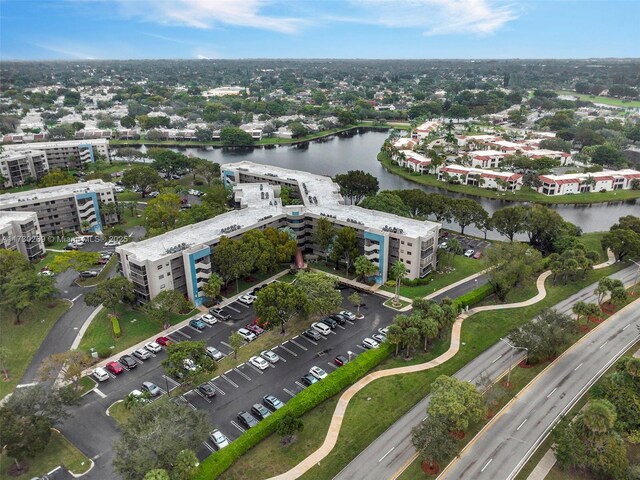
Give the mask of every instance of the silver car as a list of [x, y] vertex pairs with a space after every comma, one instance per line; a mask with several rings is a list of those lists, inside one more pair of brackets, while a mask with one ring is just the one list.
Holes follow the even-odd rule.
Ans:
[[209, 346], [207, 347], [206, 348], [206, 354], [210, 356], [212, 358], [217, 361], [221, 360], [225, 356], [219, 350], [214, 347], [210, 346]]

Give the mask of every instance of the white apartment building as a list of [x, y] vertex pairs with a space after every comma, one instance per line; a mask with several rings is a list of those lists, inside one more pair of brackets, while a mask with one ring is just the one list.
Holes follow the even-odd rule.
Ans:
[[49, 172], [49, 165], [45, 151], [31, 150], [17, 151], [10, 151], [0, 154], [0, 174], [4, 179], [3, 188], [9, 188], [22, 185], [31, 179], [38, 180]]
[[519, 190], [522, 186], [522, 175], [510, 172], [501, 172], [470, 167], [452, 164], [452, 165], [439, 167], [437, 171], [438, 179], [442, 181], [456, 181], [461, 184], [476, 186], [482, 188], [493, 188], [504, 191], [514, 191]]
[[[63, 231], [80, 231], [87, 221], [88, 223], [87, 231], [101, 233], [103, 228], [103, 221], [100, 210], [100, 203], [110, 203], [116, 201], [115, 190], [115, 184], [98, 179], [79, 183], [38, 189], [22, 192], [0, 194], [0, 212], [34, 212], [37, 216], [41, 231], [43, 235], [56, 235]], [[109, 223], [118, 221], [114, 214], [113, 218], [104, 218]]]
[[31, 261], [39, 260], [45, 253], [44, 241], [39, 226], [37, 215], [35, 212], [0, 212], [0, 249], [17, 250]]
[[[313, 242], [313, 232], [320, 218], [327, 218], [338, 228], [351, 227], [356, 230], [360, 252], [379, 267], [375, 281], [386, 282], [389, 266], [399, 259], [405, 264], [411, 279], [423, 277], [435, 268], [437, 260], [437, 242], [440, 224], [432, 222], [415, 220], [345, 204], [338, 187], [330, 178], [305, 172], [262, 165], [245, 161], [223, 166], [222, 177], [225, 184], [233, 186], [237, 210], [142, 241], [116, 247], [124, 276], [133, 281], [139, 302], [146, 302], [165, 290], [177, 290], [182, 292], [199, 306], [205, 299], [201, 289], [213, 271], [212, 255], [222, 236], [237, 238], [249, 230], [270, 227], [291, 229], [295, 234], [300, 252], [308, 254], [318, 254], [320, 249]], [[279, 196], [282, 185], [291, 189], [291, 197], [299, 200], [299, 205], [283, 206]]]
[[623, 190], [631, 189], [633, 180], [640, 180], [640, 172], [635, 170], [625, 169], [624, 170], [560, 175], [544, 175], [539, 177], [543, 185], [538, 188], [538, 192], [548, 195], [559, 195], [606, 191]]
[[59, 169], [63, 170], [80, 168], [84, 164], [96, 161], [95, 153], [102, 155], [107, 161], [110, 160], [108, 139], [85, 139], [79, 140], [31, 143], [27, 144], [5, 145], [5, 151], [14, 152], [21, 152], [27, 150], [45, 151], [50, 170]]

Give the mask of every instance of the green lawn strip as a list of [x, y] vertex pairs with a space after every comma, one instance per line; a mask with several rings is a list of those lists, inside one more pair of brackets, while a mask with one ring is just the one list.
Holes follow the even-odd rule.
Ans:
[[586, 94], [581, 94], [571, 91], [559, 90], [555, 92], [560, 95], [570, 95], [578, 98], [582, 101], [605, 104], [614, 106], [630, 108], [640, 108], [640, 101], [632, 100], [621, 100], [616, 98], [599, 96], [592, 95]]
[[410, 303], [410, 302], [399, 299], [397, 303], [398, 303], [397, 306], [394, 302], [394, 299], [389, 299], [383, 303], [383, 305], [389, 308], [400, 310], [405, 307], [411, 304]]
[[237, 283], [233, 282], [229, 283], [229, 287], [228, 291], [222, 293], [225, 297], [230, 297], [244, 291], [249, 289], [262, 282], [285, 270], [284, 268], [274, 271], [263, 273], [256, 272], [252, 273], [248, 276], [241, 279]]
[[49, 443], [44, 450], [34, 458], [26, 460], [29, 465], [29, 471], [19, 476], [12, 477], [8, 474], [10, 467], [14, 464], [14, 460], [10, 458], [3, 452], [0, 456], [0, 478], [13, 478], [17, 480], [28, 480], [38, 476], [44, 475], [58, 466], [63, 465], [75, 474], [80, 474], [86, 472], [91, 464], [89, 459], [60, 433], [54, 430]]
[[123, 426], [128, 420], [131, 414], [131, 410], [126, 408], [124, 401], [117, 401], [108, 408], [108, 413], [114, 420], [119, 426]]
[[[114, 338], [111, 322], [106, 318], [110, 312], [106, 309], [102, 309], [96, 316], [85, 332], [78, 349], [89, 352], [91, 348], [98, 351], [113, 347], [112, 354], [122, 351], [162, 331], [162, 326], [155, 321], [149, 319], [147, 315], [141, 310], [130, 310], [121, 305], [115, 308], [120, 321], [121, 333], [119, 338]], [[172, 326], [197, 313], [195, 310], [187, 314], [181, 315], [173, 315], [169, 321]]]
[[142, 199], [142, 198], [141, 194], [136, 192], [130, 191], [123, 191], [125, 192], [118, 193], [117, 196], [117, 200], [120, 201], [146, 201], [149, 199]]
[[588, 252], [592, 250], [598, 252], [600, 256], [600, 260], [604, 262], [608, 260], [608, 257], [606, 251], [602, 249], [601, 241], [606, 232], [593, 232], [582, 234], [578, 239], [581, 243], [585, 245]]
[[[428, 275], [425, 279], [431, 279], [430, 283], [425, 285], [411, 286], [402, 285], [400, 288], [400, 295], [412, 299], [421, 298], [467, 277], [483, 270], [487, 266], [481, 261], [468, 258], [461, 256], [454, 256], [451, 261], [451, 265], [452, 271], [440, 273], [434, 272]], [[395, 288], [382, 285], [381, 290], [395, 293]]]
[[334, 263], [328, 264], [324, 262], [311, 262], [309, 264], [310, 268], [315, 269], [334, 275], [352, 280], [356, 278], [355, 274], [351, 272], [347, 275], [343, 268], [336, 270]]
[[381, 152], [378, 156], [379, 160], [388, 171], [416, 183], [454, 192], [509, 201], [525, 201], [546, 204], [586, 204], [619, 201], [640, 198], [640, 190], [621, 190], [602, 192], [593, 192], [586, 194], [548, 196], [537, 192], [526, 186], [515, 192], [499, 192], [488, 189], [466, 185], [452, 184], [438, 180], [436, 176], [430, 175], [415, 174], [393, 163], [385, 152]]
[[[14, 325], [15, 315], [6, 309], [0, 309], [0, 345], [8, 349], [8, 353], [5, 366], [9, 373], [10, 381], [0, 381], [0, 398], [4, 397], [14, 389], [30, 362], [32, 358], [49, 331], [70, 305], [67, 301], [57, 300], [37, 302], [26, 310], [21, 316], [22, 324]], [[5, 377], [0, 371], [0, 377]]]
[[80, 379], [80, 387], [81, 387], [78, 393], [79, 396], [82, 396], [86, 394], [92, 390], [97, 386], [97, 384], [91, 377], [85, 376]]
[[95, 277], [83, 279], [84, 278], [78, 278], [77, 283], [78, 285], [83, 287], [94, 286], [106, 279], [111, 271], [115, 266], [117, 262], [116, 255], [113, 255], [104, 266], [100, 273]]

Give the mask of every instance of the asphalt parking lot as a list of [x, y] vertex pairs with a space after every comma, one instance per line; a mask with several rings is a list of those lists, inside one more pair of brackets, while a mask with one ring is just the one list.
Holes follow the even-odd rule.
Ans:
[[[319, 366], [329, 374], [337, 368], [333, 360], [338, 353], [347, 356], [352, 352], [352, 358], [365, 351], [361, 341], [392, 322], [394, 311], [382, 306], [384, 298], [369, 294], [362, 294], [365, 305], [361, 308], [364, 318], [339, 325], [328, 335], [315, 342], [303, 336], [297, 336], [280, 344], [272, 349], [281, 359], [265, 370], [261, 370], [247, 362], [225, 371], [216, 371], [208, 382], [216, 391], [216, 397], [207, 398], [195, 389], [189, 391], [180, 397], [180, 401], [195, 409], [206, 411], [211, 421], [211, 429], [218, 428], [232, 441], [240, 436], [244, 430], [237, 420], [237, 415], [241, 410], [250, 411], [252, 404], [262, 403], [262, 397], [269, 394], [274, 395], [285, 403], [305, 388], [300, 378], [313, 366]], [[162, 395], [170, 394], [181, 385], [178, 381], [166, 375], [160, 363], [167, 357], [164, 349], [144, 361], [136, 359], [138, 366], [134, 369], [117, 376], [110, 374], [110, 379], [102, 383], [87, 397], [87, 401], [114, 402], [123, 398], [135, 389], [140, 389], [143, 381], [151, 381], [162, 390]], [[227, 341], [231, 333], [254, 319], [255, 313], [252, 307], [244, 305], [236, 301], [223, 309], [233, 317], [227, 322], [219, 322], [200, 331], [188, 325], [167, 335], [174, 341], [195, 340], [205, 340], [208, 346], [214, 346], [225, 355], [234, 354]], [[202, 458], [215, 450], [213, 443], [206, 441], [199, 454]], [[343, 309], [352, 310], [346, 299], [354, 290], [344, 289], [343, 294]]]
[[476, 252], [482, 252], [492, 244], [489, 241], [471, 237], [464, 236], [458, 233], [450, 232], [447, 237], [441, 236], [439, 240], [440, 244], [443, 242], [448, 241], [455, 238], [461, 244], [463, 251], [467, 250], [472, 249]]

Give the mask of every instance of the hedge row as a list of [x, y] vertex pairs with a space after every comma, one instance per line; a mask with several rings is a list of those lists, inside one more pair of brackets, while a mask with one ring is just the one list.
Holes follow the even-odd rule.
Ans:
[[218, 477], [241, 456], [264, 439], [275, 432], [277, 423], [285, 414], [289, 412], [298, 417], [355, 383], [368, 372], [379, 364], [389, 356], [393, 349], [389, 344], [384, 343], [377, 349], [369, 350], [359, 355], [351, 362], [337, 369], [322, 380], [303, 390], [294, 397], [282, 408], [278, 410], [254, 427], [248, 430], [227, 447], [212, 454], [201, 463], [197, 480], [209, 480]]
[[120, 337], [121, 333], [121, 327], [120, 329], [119, 319], [115, 316], [111, 316], [111, 320], [113, 332], [116, 338]]
[[493, 293], [494, 293], [494, 289], [492, 285], [486, 284], [469, 292], [461, 296], [454, 300], [454, 305], [459, 309], [463, 309], [468, 306], [471, 307], [484, 299]]

